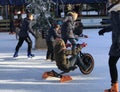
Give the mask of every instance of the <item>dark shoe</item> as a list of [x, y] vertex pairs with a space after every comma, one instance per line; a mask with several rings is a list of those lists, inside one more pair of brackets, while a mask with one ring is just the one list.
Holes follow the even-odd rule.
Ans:
[[15, 52], [13, 56], [14, 57], [18, 57], [18, 52]]
[[28, 56], [27, 54], [28, 58], [34, 57], [36, 55], [29, 53], [28, 52]]

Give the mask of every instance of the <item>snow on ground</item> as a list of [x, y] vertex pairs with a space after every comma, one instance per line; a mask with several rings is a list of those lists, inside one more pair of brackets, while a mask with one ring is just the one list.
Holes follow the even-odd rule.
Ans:
[[[103, 92], [104, 89], [110, 87], [110, 80], [108, 68], [108, 54], [111, 43], [111, 33], [105, 33], [104, 36], [99, 36], [98, 33], [99, 29], [88, 29], [84, 30], [84, 34], [88, 34], [89, 38], [80, 38], [79, 41], [80, 43], [85, 42], [88, 44], [87, 47], [83, 48], [82, 51], [85, 52], [89, 53], [94, 57], [95, 65], [94, 69], [92, 73], [88, 75], [85, 75], [80, 72], [78, 68], [74, 71], [71, 72], [65, 75], [70, 75], [73, 79], [72, 81], [63, 83], [59, 83], [59, 78], [54, 78], [42, 79], [42, 74], [46, 71], [52, 70], [53, 69], [58, 72], [60, 72], [61, 71], [57, 69], [55, 62], [45, 61], [46, 50], [33, 50], [33, 52], [36, 56], [32, 59], [28, 59], [26, 55], [27, 44], [25, 43], [24, 43], [19, 52], [19, 57], [15, 59], [12, 57], [14, 52], [15, 47], [17, 43], [17, 40], [15, 39], [15, 35], [10, 35], [7, 33], [0, 33], [0, 92], [63, 92]], [[120, 65], [118, 62], [118, 70], [120, 70]], [[32, 38], [32, 39], [34, 43], [34, 38]], [[34, 48], [34, 44], [33, 42], [33, 46]]]

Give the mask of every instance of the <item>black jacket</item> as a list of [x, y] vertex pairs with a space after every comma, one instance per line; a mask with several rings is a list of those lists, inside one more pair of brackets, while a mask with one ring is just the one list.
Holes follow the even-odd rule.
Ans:
[[29, 36], [29, 31], [35, 38], [35, 35], [32, 29], [31, 25], [32, 21], [27, 18], [25, 18], [22, 22], [21, 28], [19, 33], [19, 37], [24, 37], [22, 38], [27, 37]]

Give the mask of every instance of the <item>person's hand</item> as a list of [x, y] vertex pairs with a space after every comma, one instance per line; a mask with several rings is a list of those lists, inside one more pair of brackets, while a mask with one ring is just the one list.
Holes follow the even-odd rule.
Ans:
[[87, 45], [88, 44], [84, 42], [81, 44], [77, 44], [77, 47], [86, 47]]
[[99, 31], [98, 34], [100, 35], [104, 35], [104, 33], [103, 29]]
[[83, 47], [86, 47], [87, 45], [88, 44], [84, 42], [80, 45]]

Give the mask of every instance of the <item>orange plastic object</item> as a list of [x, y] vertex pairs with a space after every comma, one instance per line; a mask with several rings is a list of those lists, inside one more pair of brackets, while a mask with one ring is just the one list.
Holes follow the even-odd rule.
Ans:
[[51, 76], [52, 77], [54, 77], [54, 73], [52, 72], [44, 72], [42, 76], [43, 79], [45, 79]]
[[72, 80], [72, 78], [70, 76], [66, 75], [67, 76], [63, 76], [60, 78], [60, 82], [67, 82]]

